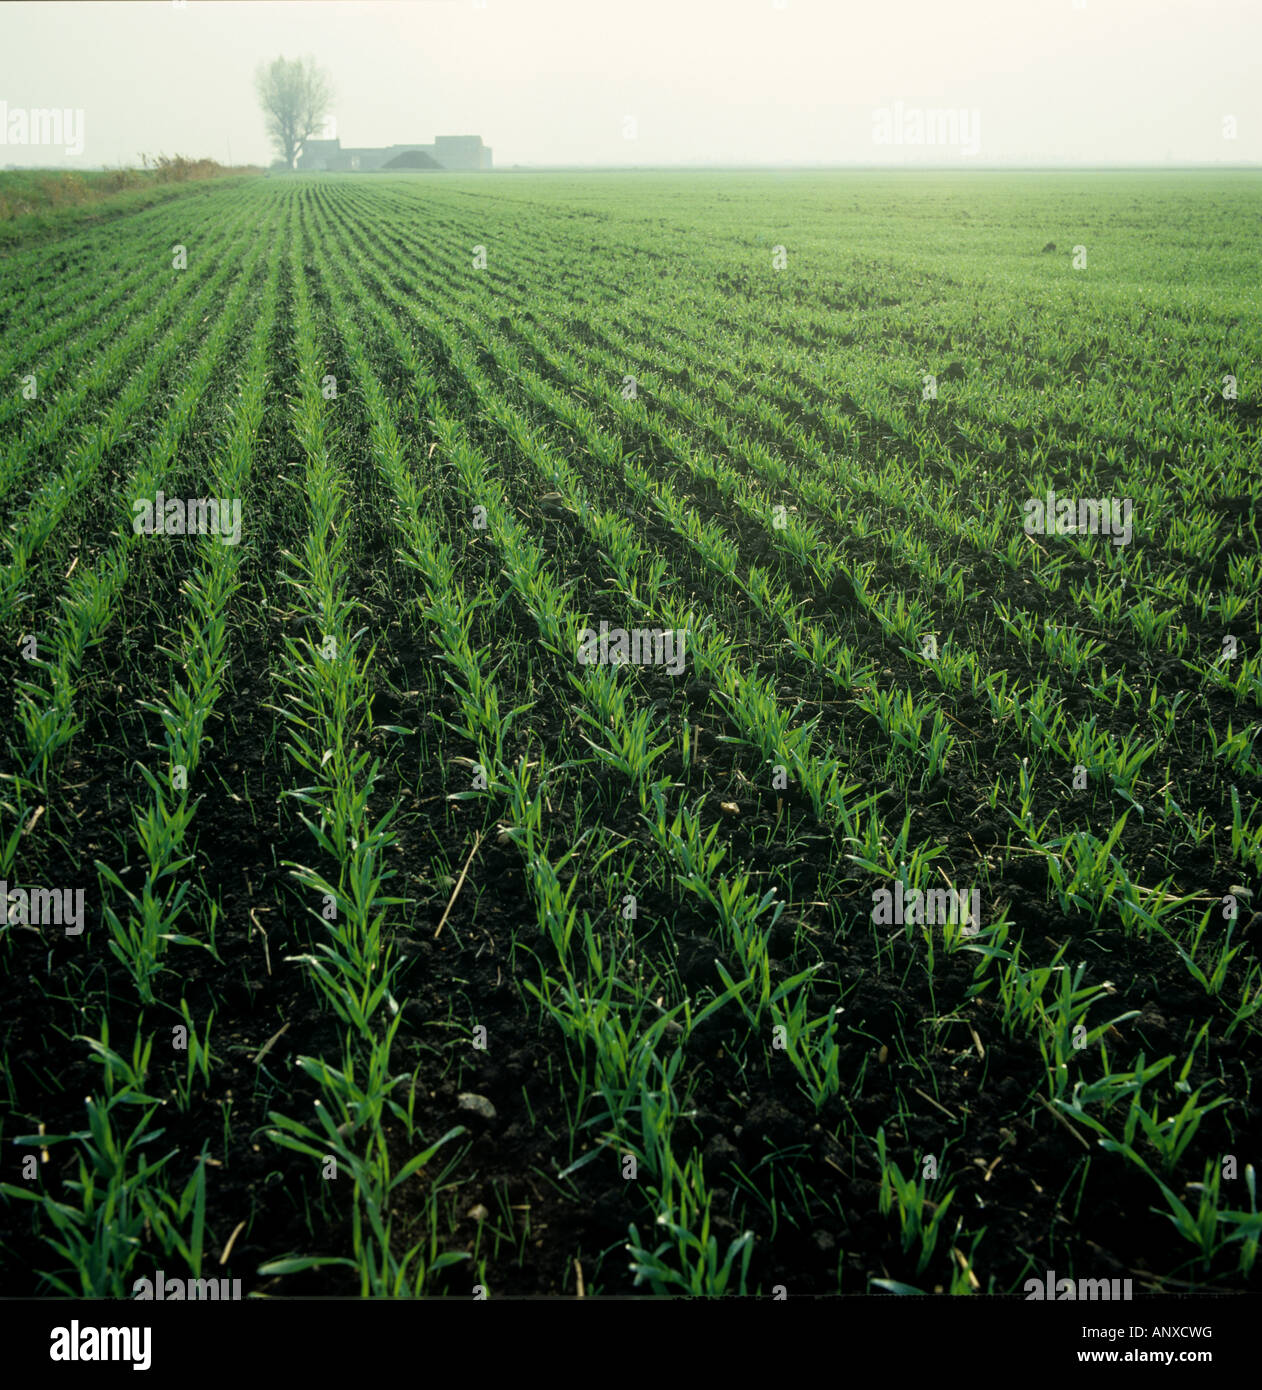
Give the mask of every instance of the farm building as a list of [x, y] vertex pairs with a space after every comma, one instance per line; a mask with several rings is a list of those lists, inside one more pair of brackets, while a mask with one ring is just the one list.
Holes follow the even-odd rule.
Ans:
[[298, 171], [328, 171], [363, 172], [391, 169], [483, 170], [492, 168], [492, 152], [477, 135], [437, 137], [432, 145], [398, 144], [383, 148], [359, 148], [343, 147], [339, 139], [313, 139], [306, 142], [296, 164]]

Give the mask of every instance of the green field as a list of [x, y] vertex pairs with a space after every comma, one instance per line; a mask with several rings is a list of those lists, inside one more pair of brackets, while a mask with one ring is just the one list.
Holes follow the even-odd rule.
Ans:
[[140, 212], [171, 198], [189, 196], [188, 182], [257, 176], [260, 171], [252, 167], [230, 170], [212, 161], [160, 156], [142, 168], [72, 171], [42, 169], [0, 171], [0, 256], [57, 236], [66, 236], [82, 226]]
[[1029, 1278], [1131, 1279], [1137, 1293], [1257, 1289], [1262, 1051], [1262, 661], [1259, 642], [1262, 174], [722, 172], [260, 177], [215, 184], [0, 257], [0, 673], [9, 696], [0, 749], [0, 1148], [0, 1293], [130, 1297], [142, 1277], [236, 1278], [248, 1295], [872, 1293], [1020, 1294]]

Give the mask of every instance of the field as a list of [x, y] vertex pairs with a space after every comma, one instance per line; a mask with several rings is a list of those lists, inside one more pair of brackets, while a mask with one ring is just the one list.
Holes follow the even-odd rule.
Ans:
[[187, 182], [256, 176], [260, 171], [252, 167], [229, 169], [210, 160], [193, 160], [180, 156], [157, 156], [140, 168], [120, 168], [100, 171], [6, 170], [0, 173], [0, 255], [56, 235], [67, 235], [83, 225], [141, 211], [169, 198], [188, 195]]
[[251, 1295], [1019, 1294], [1031, 1278], [1129, 1279], [1138, 1293], [1257, 1290], [1262, 1119], [1262, 659], [1259, 646], [1262, 179], [1252, 173], [676, 173], [234, 179], [0, 258], [0, 672], [7, 698], [0, 761], [0, 1147], [0, 1293], [131, 1297], [142, 1278], [233, 1278]]

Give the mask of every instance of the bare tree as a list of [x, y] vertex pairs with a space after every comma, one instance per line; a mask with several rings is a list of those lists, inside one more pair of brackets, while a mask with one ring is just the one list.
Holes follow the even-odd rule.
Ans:
[[266, 119], [268, 135], [288, 169], [293, 169], [303, 145], [323, 124], [333, 99], [333, 88], [329, 75], [316, 67], [313, 59], [289, 61], [280, 56], [270, 64], [261, 65], [256, 75], [256, 86]]

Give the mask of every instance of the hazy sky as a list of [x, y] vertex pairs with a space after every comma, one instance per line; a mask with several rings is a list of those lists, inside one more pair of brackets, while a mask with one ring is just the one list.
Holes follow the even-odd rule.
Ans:
[[[0, 143], [0, 164], [84, 167], [136, 162], [142, 150], [264, 164], [271, 161], [252, 76], [264, 59], [312, 55], [334, 78], [337, 133], [346, 145], [426, 144], [437, 134], [479, 133], [493, 149], [497, 168], [517, 164], [834, 163], [918, 161], [970, 166], [996, 162], [1173, 163], [1262, 163], [1262, 0], [425, 0], [232, 3], [221, 0], [143, 3], [0, 3], [0, 132], [11, 133], [14, 110], [58, 108], [83, 113], [83, 153], [29, 144]], [[918, 129], [917, 109], [955, 114]]]

